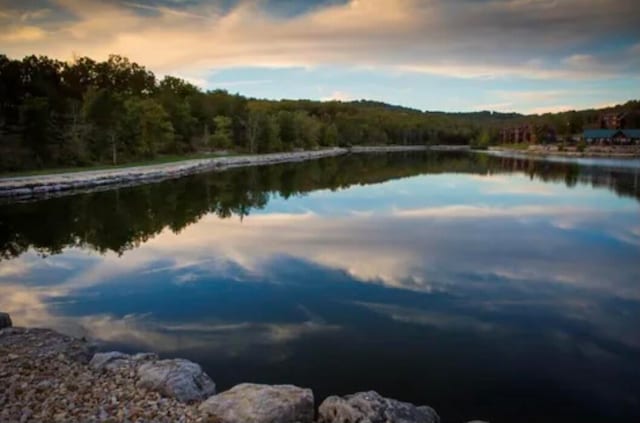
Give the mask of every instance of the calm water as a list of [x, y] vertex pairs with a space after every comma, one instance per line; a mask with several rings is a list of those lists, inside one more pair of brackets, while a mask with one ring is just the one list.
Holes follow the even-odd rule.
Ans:
[[99, 339], [104, 349], [153, 350], [166, 357], [181, 356], [200, 362], [223, 390], [239, 382], [292, 383], [313, 388], [319, 402], [327, 395], [374, 389], [387, 396], [434, 406], [448, 423], [478, 418], [498, 422], [637, 422], [640, 414], [640, 164], [626, 161], [623, 166], [541, 161], [460, 153], [353, 155], [311, 162], [199, 175], [151, 185], [20, 204], [0, 204], [0, 309], [11, 313], [17, 325], [46, 326]]

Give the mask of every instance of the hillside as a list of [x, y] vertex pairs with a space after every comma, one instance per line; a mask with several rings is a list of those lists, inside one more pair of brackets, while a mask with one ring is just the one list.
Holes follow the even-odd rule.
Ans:
[[640, 102], [634, 101], [610, 108], [531, 116], [485, 111], [461, 113], [425, 111], [368, 100], [349, 101], [280, 100], [254, 99], [220, 90], [204, 91], [181, 79], [169, 76], [159, 79], [145, 67], [120, 56], [111, 56], [106, 62], [98, 62], [86, 57], [78, 58], [72, 63], [62, 62], [42, 56], [29, 56], [17, 61], [0, 54], [0, 171], [8, 171], [103, 164], [114, 164], [151, 159], [160, 155], [187, 155], [201, 151], [230, 150], [257, 153], [335, 146], [401, 144], [466, 144], [482, 138], [485, 142], [496, 141], [500, 128], [525, 123], [554, 127], [558, 134], [577, 133], [596, 124], [602, 112], [629, 111], [631, 125], [640, 127]]

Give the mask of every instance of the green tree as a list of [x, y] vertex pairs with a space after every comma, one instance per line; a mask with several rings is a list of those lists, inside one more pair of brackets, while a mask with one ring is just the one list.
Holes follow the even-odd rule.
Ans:
[[280, 129], [277, 117], [272, 115], [267, 115], [266, 113], [262, 113], [259, 119], [258, 151], [263, 153], [282, 150], [282, 142], [280, 136]]
[[154, 157], [157, 153], [166, 152], [168, 147], [172, 144], [174, 133], [172, 125], [166, 112], [159, 103], [152, 99], [132, 97], [127, 100], [124, 105], [127, 118], [126, 126], [127, 142], [128, 146], [127, 153], [133, 157], [139, 156], [148, 157]]
[[334, 122], [329, 124], [323, 127], [321, 144], [325, 146], [337, 146], [339, 137], [338, 129]]
[[212, 136], [212, 141], [215, 147], [220, 149], [224, 149], [228, 148], [232, 146], [232, 119], [225, 116], [219, 115], [214, 118], [215, 130]]
[[119, 139], [120, 132], [123, 124], [125, 115], [124, 100], [122, 96], [107, 89], [99, 89], [91, 88], [85, 93], [83, 104], [83, 117], [89, 125], [89, 133], [92, 140], [92, 148], [94, 156], [99, 160], [110, 156], [113, 164], [118, 164], [118, 152], [121, 147]]

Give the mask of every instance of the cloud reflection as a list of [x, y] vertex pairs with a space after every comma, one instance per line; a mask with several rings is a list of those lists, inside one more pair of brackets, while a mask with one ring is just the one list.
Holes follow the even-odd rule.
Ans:
[[[572, 201], [572, 197], [552, 205], [535, 204], [536, 199], [549, 196], [534, 191], [514, 202], [510, 194], [492, 194], [500, 200], [490, 203], [442, 201], [433, 185], [447, 186], [452, 179], [433, 177], [425, 180], [418, 178], [401, 186], [411, 197], [425, 188], [419, 181], [428, 181], [436, 198], [423, 197], [421, 207], [397, 206], [352, 210], [337, 215], [317, 213], [313, 194], [306, 198], [288, 200], [289, 207], [302, 213], [286, 212], [274, 201], [275, 212], [269, 210], [240, 219], [222, 219], [210, 214], [176, 234], [168, 229], [122, 256], [110, 251], [100, 257], [78, 248], [65, 249], [64, 254], [45, 260], [65, 275], [60, 280], [22, 283], [45, 274], [32, 251], [1, 265], [2, 290], [9, 293], [0, 297], [0, 308], [15, 315], [18, 324], [70, 326], [71, 320], [102, 340], [127, 342], [146, 348], [173, 350], [181, 345], [217, 345], [232, 332], [237, 334], [237, 350], [244, 348], [242, 339], [251, 338], [250, 343], [283, 342], [318, 331], [338, 328], [307, 312], [289, 321], [232, 321], [223, 319], [195, 328], [192, 322], [169, 325], [155, 314], [121, 314], [105, 310], [74, 319], [63, 316], [61, 304], [107, 294], [113, 285], [125, 283], [134, 296], [154, 290], [152, 283], [170, 283], [188, 291], [217, 279], [238, 284], [303, 285], [306, 279], [293, 280], [280, 260], [284, 259], [345, 273], [350, 281], [422, 293], [472, 297], [479, 303], [483, 297], [495, 297], [486, 303], [494, 308], [503, 296], [546, 298], [559, 297], [566, 310], [582, 310], [566, 299], [579, 297], [591, 309], [605, 298], [636, 302], [640, 299], [640, 288], [632, 282], [640, 279], [639, 257], [640, 233], [637, 226], [637, 205], [634, 200], [605, 201], [594, 204]], [[388, 304], [369, 307], [400, 321], [416, 320], [431, 324], [451, 322], [481, 328], [495, 326], [470, 316], [457, 318], [436, 313], [426, 316]], [[492, 178], [457, 177], [457, 190], [470, 182], [478, 192], [501, 183]], [[365, 188], [367, 201], [376, 202], [393, 192], [393, 184]], [[330, 202], [342, 196], [359, 195], [356, 189], [333, 194], [318, 192], [318, 198]], [[198, 333], [198, 337], [189, 337], [191, 344], [181, 338], [186, 333]], [[587, 188], [568, 192], [579, 198]]]

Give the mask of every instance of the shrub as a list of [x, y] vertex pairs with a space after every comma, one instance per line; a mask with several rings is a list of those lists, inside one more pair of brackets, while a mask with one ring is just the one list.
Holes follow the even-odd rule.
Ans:
[[582, 153], [583, 152], [586, 150], [587, 145], [585, 141], [583, 140], [581, 140], [577, 145], [577, 151]]

